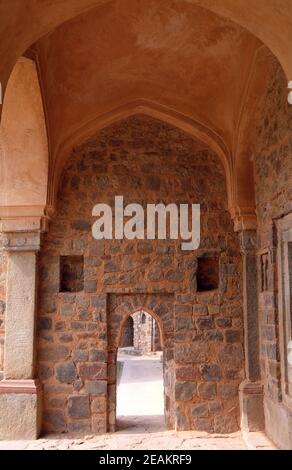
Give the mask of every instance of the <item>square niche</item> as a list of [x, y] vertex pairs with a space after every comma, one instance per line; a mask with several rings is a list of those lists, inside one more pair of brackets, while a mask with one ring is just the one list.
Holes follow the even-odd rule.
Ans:
[[201, 256], [203, 257], [198, 257], [197, 262], [197, 291], [199, 292], [210, 291], [215, 290], [219, 288], [219, 256]]
[[81, 255], [71, 255], [67, 256], [60, 256], [60, 292], [78, 292], [83, 291], [84, 287], [84, 257]]

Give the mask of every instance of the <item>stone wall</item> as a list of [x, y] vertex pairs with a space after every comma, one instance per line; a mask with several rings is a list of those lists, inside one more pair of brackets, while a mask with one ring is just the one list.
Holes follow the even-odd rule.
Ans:
[[[67, 163], [60, 186], [57, 209], [45, 239], [40, 259], [40, 278], [38, 322], [38, 372], [44, 391], [44, 411], [43, 428], [47, 431], [70, 431], [103, 432], [107, 429], [115, 430], [115, 417], [116, 355], [123, 323], [128, 315], [147, 305], [162, 327], [165, 374], [164, 378], [166, 419], [168, 427], [224, 432], [235, 431], [239, 428], [238, 385], [243, 380], [242, 265], [238, 241], [228, 212], [224, 171], [218, 159], [208, 148], [174, 128], [148, 117], [136, 116], [109, 127], [74, 151]], [[179, 240], [127, 240], [97, 241], [92, 238], [91, 228], [95, 219], [91, 215], [95, 203], [105, 202], [113, 205], [115, 195], [123, 195], [126, 203], [140, 203], [145, 207], [146, 203], [201, 203], [201, 246], [194, 252], [181, 251]], [[84, 289], [79, 292], [60, 292], [60, 256], [77, 255], [84, 257]], [[219, 286], [216, 290], [198, 292], [196, 286], [197, 258], [203, 255], [218, 256]]]
[[137, 312], [133, 315], [134, 325], [134, 348], [142, 354], [146, 354], [150, 353], [154, 351], [154, 346], [155, 324], [155, 320], [150, 315], [145, 312], [141, 311], [142, 312]]
[[119, 348], [129, 347], [133, 347], [134, 345], [134, 324], [132, 316], [129, 316], [125, 324]]
[[4, 324], [5, 316], [6, 296], [6, 287], [5, 289], [6, 281], [6, 258], [5, 253], [0, 251], [0, 381], [2, 378], [2, 373], [4, 365]]
[[[258, 133], [258, 145], [254, 157], [256, 200], [258, 223], [258, 241], [259, 255], [258, 259], [259, 275], [259, 306], [261, 345], [261, 367], [266, 399], [266, 420], [267, 430], [275, 441], [280, 444], [278, 430], [284, 426], [283, 417], [279, 415], [278, 424], [276, 417], [271, 408], [276, 407], [282, 402], [281, 381], [278, 304], [278, 292], [277, 253], [277, 221], [292, 210], [292, 107], [287, 104], [287, 80], [279, 64], [275, 61], [273, 65], [271, 75], [263, 105]], [[273, 423], [269, 424], [271, 414]]]

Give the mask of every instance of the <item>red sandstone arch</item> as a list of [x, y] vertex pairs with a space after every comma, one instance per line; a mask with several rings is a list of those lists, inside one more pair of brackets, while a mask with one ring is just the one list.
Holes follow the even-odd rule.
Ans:
[[1, 127], [0, 160], [1, 169], [0, 176], [0, 216], [7, 218], [24, 217], [32, 218], [44, 215], [47, 199], [48, 159], [48, 147], [45, 121], [41, 93], [35, 62], [23, 57], [18, 60], [10, 77], [4, 100]]
[[137, 308], [134, 312], [130, 312], [127, 317], [123, 320], [120, 326], [120, 330], [118, 338], [118, 345], [120, 345], [124, 329], [128, 319], [133, 315], [136, 313], [140, 312], [144, 312], [146, 313], [154, 319], [158, 327], [162, 349], [163, 349], [164, 345], [163, 329], [163, 325], [161, 320], [157, 314], [153, 311], [148, 311], [147, 307], [140, 307], [142, 308]]
[[[168, 108], [155, 110], [159, 105], [150, 103], [150, 109], [140, 111], [166, 121], [181, 128], [208, 144], [218, 155], [221, 159], [225, 169], [228, 192], [228, 203], [233, 218], [250, 219], [250, 224], [254, 225], [255, 218], [254, 211], [253, 171], [249, 156], [249, 149], [237, 148], [230, 149], [220, 136], [214, 130], [198, 121], [193, 117], [188, 117]], [[189, 0], [188, 2], [228, 19], [247, 29], [250, 33], [263, 41], [281, 62], [286, 72], [287, 78], [292, 68], [291, 54], [287, 53], [289, 41], [284, 41], [284, 36], [288, 36], [290, 31], [286, 19], [289, 8], [288, 2], [282, 0], [279, 6], [279, 0], [273, 0], [269, 10], [263, 0], [257, 1], [247, 9], [244, 0], [238, 0], [235, 5], [234, 0]], [[69, 6], [62, 2], [57, 5], [47, 2], [47, 15], [43, 13], [43, 7], [32, 7], [29, 22], [30, 28], [29, 32], [25, 29], [26, 19], [22, 25], [22, 32], [20, 36], [15, 35], [9, 45], [14, 54], [13, 59], [8, 59], [2, 62], [5, 69], [1, 80], [4, 88], [9, 74], [9, 66], [16, 60], [17, 55], [54, 28], [63, 24], [80, 15], [100, 6], [100, 14], [105, 13], [107, 0], [92, 0], [84, 1], [81, 6], [77, 0], [73, 0]], [[124, 110], [115, 110], [99, 117], [75, 132], [74, 136], [69, 137], [54, 153], [59, 155], [65, 153], [70, 140], [78, 140], [77, 135], [86, 135], [86, 129], [96, 126], [97, 130], [111, 122], [111, 114], [120, 113], [122, 118], [132, 111], [125, 111], [128, 105], [124, 105]], [[48, 203], [53, 205], [60, 171], [58, 165], [52, 159], [48, 192]], [[242, 147], [244, 139], [239, 136], [248, 135], [248, 131], [239, 129], [238, 136], [238, 145]], [[22, 19], [26, 17], [22, 10], [23, 6], [20, 1], [16, 0], [19, 15]], [[13, 31], [14, 25], [7, 24], [7, 38]], [[276, 23], [275, 18], [281, 21], [281, 29], [272, 30]], [[10, 17], [5, 8], [2, 7], [3, 13], [2, 18]], [[149, 108], [149, 102], [145, 105], [138, 104], [133, 106]], [[43, 200], [34, 206], [43, 206]], [[243, 101], [242, 108], [249, 109]], [[253, 108], [251, 107], [249, 113], [253, 113]], [[245, 130], [251, 126], [244, 125]], [[41, 183], [42, 188], [46, 186]], [[43, 209], [39, 212], [44, 213]]]
[[[13, 10], [13, 18], [10, 4], [6, 3], [0, 7], [0, 14], [4, 35], [0, 47], [0, 75], [4, 89], [16, 59], [32, 44], [51, 31], [67, 21], [85, 12], [109, 2], [109, 0], [77, 0], [54, 2], [54, 0], [47, 1], [45, 6], [32, 0], [15, 0]], [[292, 14], [292, 6], [290, 0], [271, 0], [267, 6], [266, 0], [254, 0], [246, 7], [246, 0], [199, 0], [187, 0], [195, 5], [200, 6], [232, 20], [248, 30], [252, 34], [261, 39], [280, 61], [288, 79], [292, 78], [292, 59], [290, 51], [291, 43], [291, 24], [289, 20]]]
[[206, 144], [217, 154], [221, 161], [225, 171], [229, 206], [231, 207], [234, 190], [232, 186], [232, 159], [229, 153], [227, 146], [221, 137], [205, 125], [164, 106], [147, 100], [138, 100], [124, 106], [116, 108], [110, 112], [98, 117], [76, 132], [58, 149], [58, 158], [55, 165], [51, 170], [51, 174], [49, 184], [49, 204], [54, 205], [56, 197], [60, 176], [66, 160], [69, 156], [72, 149], [80, 144], [105, 127], [134, 115], [143, 114], [160, 120], [180, 129]]

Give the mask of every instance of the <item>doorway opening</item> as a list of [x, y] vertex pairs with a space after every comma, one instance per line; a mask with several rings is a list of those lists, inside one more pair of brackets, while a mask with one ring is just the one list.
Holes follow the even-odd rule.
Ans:
[[117, 355], [117, 423], [118, 429], [145, 427], [153, 429], [165, 429], [164, 382], [162, 342], [160, 329], [154, 318], [146, 312], [141, 310], [129, 316], [124, 325]]

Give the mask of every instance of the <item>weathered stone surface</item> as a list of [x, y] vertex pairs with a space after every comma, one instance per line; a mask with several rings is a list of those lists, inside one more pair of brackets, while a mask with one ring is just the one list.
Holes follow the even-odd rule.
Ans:
[[207, 404], [195, 404], [191, 406], [191, 412], [193, 417], [196, 418], [203, 418], [208, 416], [209, 412], [209, 410]]
[[220, 384], [218, 388], [218, 392], [220, 396], [224, 399], [229, 399], [237, 396], [238, 394], [238, 386], [237, 386], [233, 384]]
[[216, 384], [212, 383], [200, 383], [198, 386], [198, 390], [199, 396], [205, 399], [211, 399], [215, 397], [216, 395]]
[[209, 432], [209, 433], [213, 432], [213, 423], [211, 419], [209, 418], [195, 418], [193, 421], [193, 428], [197, 431], [202, 431]]
[[66, 431], [67, 426], [65, 418], [63, 411], [59, 410], [46, 410], [43, 417], [44, 421], [45, 427], [48, 431], [53, 430], [56, 432], [62, 432]]
[[98, 397], [93, 399], [91, 405], [91, 409], [93, 413], [106, 413], [107, 403], [106, 397]]
[[106, 416], [103, 414], [99, 415], [95, 415], [92, 419], [92, 432], [95, 433], [100, 434], [98, 433], [103, 433], [107, 432], [107, 427]]
[[65, 363], [61, 363], [56, 366], [56, 377], [59, 382], [68, 384], [72, 383], [76, 380], [77, 376], [77, 373], [76, 368], [74, 363], [70, 361], [69, 361]]
[[106, 362], [107, 358], [107, 352], [102, 350], [90, 350], [89, 353], [89, 361], [95, 362]]
[[85, 384], [85, 388], [87, 392], [88, 393], [94, 396], [105, 395], [106, 395], [107, 391], [107, 382], [105, 381], [97, 380], [93, 380], [91, 381], [87, 381]]
[[236, 432], [238, 429], [238, 424], [234, 416], [232, 415], [226, 415], [224, 416], [216, 416], [214, 420], [214, 431], [217, 433], [229, 433]]
[[51, 318], [41, 317], [38, 321], [38, 329], [41, 330], [51, 330], [52, 328], [52, 320]]
[[44, 361], [47, 360], [59, 360], [66, 359], [69, 355], [69, 348], [65, 346], [51, 346], [49, 347], [43, 348], [39, 350], [39, 359]]
[[192, 399], [196, 392], [196, 384], [191, 382], [177, 382], [175, 385], [175, 399], [179, 401], [187, 401]]
[[68, 413], [69, 417], [74, 418], [82, 419], [83, 418], [88, 418], [90, 414], [89, 402], [89, 398], [88, 395], [73, 395], [68, 397]]
[[218, 381], [220, 380], [222, 375], [221, 372], [220, 367], [216, 364], [206, 364], [202, 366], [201, 369], [202, 376], [205, 381]]
[[[47, 368], [42, 375], [45, 409], [50, 409], [51, 399], [61, 395], [68, 400], [68, 396], [90, 394], [90, 412], [88, 418], [78, 418], [82, 429], [87, 421], [93, 427], [92, 416], [106, 414], [104, 408], [93, 405], [95, 398], [108, 398], [108, 429], [115, 430], [116, 376], [115, 352], [121, 339], [123, 325], [128, 316], [144, 309], [157, 318], [163, 339], [166, 397], [166, 420], [169, 427], [196, 428], [191, 409], [195, 399], [197, 405], [215, 400], [213, 384], [228, 381], [238, 385], [243, 376], [242, 369], [243, 355], [231, 353], [230, 365], [225, 359], [226, 329], [242, 331], [242, 325], [233, 321], [241, 318], [241, 267], [238, 238], [234, 232], [227, 206], [225, 175], [216, 155], [207, 147], [163, 123], [148, 117], [136, 116], [107, 128], [74, 150], [63, 170], [64, 183], [60, 188], [57, 206], [40, 254], [40, 269], [43, 274], [40, 281], [40, 300], [39, 317], [52, 319], [51, 329], [42, 329], [38, 336], [38, 361]], [[92, 201], [114, 204], [113, 194], [127, 194], [127, 202], [157, 202], [156, 186], [159, 185], [164, 202], [204, 200], [201, 215], [201, 249], [198, 253], [182, 251], [179, 240], [106, 240], [96, 241], [92, 239]], [[204, 255], [203, 250], [220, 252], [220, 290], [196, 293], [195, 282], [198, 256]], [[59, 270], [60, 256], [83, 256], [84, 291], [59, 293]], [[60, 372], [56, 375], [57, 367], [70, 362], [75, 364], [77, 376], [69, 368], [64, 382], [59, 383]], [[178, 386], [180, 413], [176, 418], [175, 385], [186, 382], [185, 396]], [[199, 366], [217, 364], [221, 371], [201, 371]], [[72, 430], [77, 418], [70, 418], [64, 409], [67, 428]], [[238, 407], [235, 397], [223, 400], [227, 408]], [[100, 415], [96, 423], [96, 430], [104, 428], [103, 419]], [[197, 383], [210, 385], [196, 394]], [[195, 419], [213, 420], [215, 412], [209, 409], [210, 416]], [[237, 348], [243, 342], [241, 337], [238, 342], [228, 344]], [[206, 184], [212, 177], [212, 185]], [[225, 414], [225, 408], [219, 412]]]
[[199, 342], [194, 344], [188, 345], [176, 345], [175, 352], [175, 360], [179, 363], [186, 364], [190, 363], [199, 364], [207, 360], [209, 349], [208, 343]]
[[106, 380], [107, 376], [107, 364], [103, 363], [82, 363], [79, 367], [78, 371], [80, 376], [83, 380], [88, 379], [102, 379]]
[[18, 439], [31, 439], [33, 440], [38, 438], [40, 432], [41, 420], [41, 399], [39, 395], [33, 394], [8, 394], [0, 393], [0, 439], [9, 439], [13, 440]]

